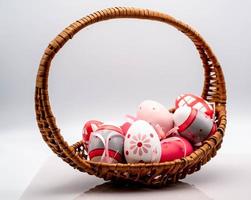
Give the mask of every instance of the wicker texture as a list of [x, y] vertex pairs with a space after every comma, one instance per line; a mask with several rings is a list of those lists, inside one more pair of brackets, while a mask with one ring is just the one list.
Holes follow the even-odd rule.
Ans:
[[[41, 59], [36, 80], [35, 99], [35, 106], [37, 123], [44, 140], [52, 150], [55, 153], [67, 163], [80, 171], [109, 180], [131, 181], [148, 185], [164, 185], [178, 180], [183, 178], [187, 175], [199, 170], [203, 164], [207, 163], [211, 158], [215, 156], [218, 149], [220, 148], [224, 134], [226, 125], [226, 93], [224, 77], [220, 65], [211, 49], [202, 37], [193, 29], [186, 24], [166, 14], [146, 9], [142, 9], [127, 7], [116, 7], [102, 10], [89, 15], [73, 23], [62, 31], [55, 39], [50, 42]], [[202, 146], [195, 151], [189, 156], [169, 162], [160, 163], [112, 164], [98, 162], [94, 162], [87, 160], [87, 154], [83, 146], [81, 141], [74, 144], [70, 145], [64, 140], [56, 123], [56, 120], [51, 109], [48, 93], [48, 79], [50, 66], [51, 62], [55, 55], [64, 45], [71, 38], [79, 31], [87, 26], [97, 22], [116, 18], [135, 18], [159, 21], [170, 25], [182, 32], [191, 39], [199, 53], [204, 69], [204, 85], [202, 93], [202, 97], [210, 102], [215, 102], [216, 105], [217, 129], [216, 133], [204, 142]]]

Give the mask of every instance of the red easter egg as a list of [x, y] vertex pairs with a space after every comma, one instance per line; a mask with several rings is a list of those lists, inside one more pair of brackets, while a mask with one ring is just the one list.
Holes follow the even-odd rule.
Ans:
[[162, 151], [161, 158], [160, 162], [171, 161], [172, 161], [176, 159], [180, 159], [181, 158], [189, 155], [193, 152], [193, 148], [189, 141], [184, 138], [179, 136], [174, 136], [176, 137], [170, 137], [161, 141], [161, 145]]
[[99, 126], [103, 124], [103, 122], [95, 120], [89, 120], [91, 121], [87, 121], [84, 125], [82, 133], [83, 142], [87, 150], [88, 146], [88, 145], [91, 133], [97, 130]]
[[176, 109], [183, 106], [188, 106], [196, 109], [204, 113], [210, 117], [211, 118], [215, 117], [214, 116], [214, 109], [212, 105], [201, 97], [191, 94], [182, 94], [176, 99], [175, 104]]

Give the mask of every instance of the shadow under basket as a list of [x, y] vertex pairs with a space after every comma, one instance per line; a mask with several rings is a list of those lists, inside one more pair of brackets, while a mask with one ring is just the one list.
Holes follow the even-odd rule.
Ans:
[[[43, 138], [53, 152], [57, 154], [60, 158], [74, 168], [82, 172], [87, 172], [88, 174], [97, 176], [105, 180], [133, 182], [148, 185], [154, 185], [159, 186], [177, 182], [179, 179], [183, 179], [187, 174], [191, 174], [198, 170], [214, 156], [221, 145], [225, 130], [226, 124], [226, 94], [225, 83], [223, 73], [219, 63], [216, 57], [209, 46], [201, 36], [192, 28], [186, 24], [166, 14], [146, 9], [142, 9], [127, 7], [117, 7], [101, 10], [89, 15], [76, 21], [66, 28], [51, 41], [45, 51], [41, 59], [36, 80], [35, 99], [35, 106], [37, 123]], [[115, 18], [133, 18], [163, 22], [172, 26], [184, 33], [187, 37], [191, 39], [197, 49], [203, 65], [204, 71], [204, 84], [201, 96], [207, 101], [215, 103], [215, 113], [217, 121], [217, 130], [214, 135], [204, 141], [202, 145], [189, 156], [171, 161], [160, 163], [145, 163], [125, 164], [123, 163], [111, 164], [87, 160], [87, 153], [81, 141], [74, 144], [70, 145], [64, 140], [56, 123], [56, 120], [51, 109], [48, 93], [48, 80], [50, 65], [52, 60], [57, 52], [63, 47], [65, 43], [75, 35], [80, 30], [94, 23]]]

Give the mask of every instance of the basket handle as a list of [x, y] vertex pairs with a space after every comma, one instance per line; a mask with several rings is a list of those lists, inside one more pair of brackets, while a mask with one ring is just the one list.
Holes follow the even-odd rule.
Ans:
[[208, 101], [216, 103], [216, 107], [225, 107], [226, 99], [226, 93], [224, 77], [219, 62], [209, 46], [201, 36], [196, 31], [186, 24], [166, 14], [146, 9], [141, 9], [129, 7], [116, 7], [102, 10], [89, 15], [76, 21], [66, 28], [51, 41], [45, 51], [41, 59], [37, 75], [36, 83], [35, 104], [36, 115], [39, 128], [43, 138], [52, 150], [60, 157], [71, 165], [77, 166], [81, 163], [83, 167], [82, 171], [90, 171], [91, 169], [87, 162], [79, 157], [73, 147], [68, 145], [64, 140], [60, 133], [60, 129], [57, 127], [55, 118], [52, 112], [49, 100], [48, 91], [48, 80], [50, 65], [52, 60], [56, 54], [64, 45], [71, 38], [80, 30], [94, 23], [110, 19], [119, 18], [135, 18], [152, 20], [167, 23], [182, 32], [191, 39], [199, 53], [204, 69], [204, 77], [205, 75], [203, 90], [201, 96]]

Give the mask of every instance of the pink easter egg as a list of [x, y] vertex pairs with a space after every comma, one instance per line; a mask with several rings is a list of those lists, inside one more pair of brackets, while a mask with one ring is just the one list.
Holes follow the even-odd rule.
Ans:
[[216, 129], [216, 125], [214, 122], [214, 120], [204, 113], [193, 108], [187, 106], [183, 106], [183, 107], [178, 108], [174, 113], [173, 117], [175, 125], [178, 129], [179, 134], [187, 139], [194, 144], [198, 144], [200, 143], [207, 138], [215, 133]]
[[168, 131], [172, 129], [174, 125], [172, 115], [168, 110], [168, 109], [159, 103], [155, 101], [149, 100], [145, 100], [139, 105], [138, 110], [136, 114], [136, 118], [138, 119], [147, 121], [148, 123], [154, 127], [160, 139], [166, 138]]
[[162, 151], [160, 162], [171, 161], [176, 160], [174, 159], [179, 159], [186, 156], [190, 155], [193, 151], [193, 148], [189, 141], [182, 137], [176, 136], [174, 137], [170, 137], [165, 139], [161, 141], [161, 145]]
[[99, 127], [96, 131], [91, 134], [90, 138], [88, 151], [88, 155], [91, 161], [101, 162], [114, 163], [123, 162], [124, 158], [123, 153], [124, 138], [123, 133], [120, 127], [117, 127], [113, 125], [102, 124]]
[[86, 149], [88, 149], [88, 145], [91, 133], [97, 130], [100, 125], [104, 123], [103, 122], [96, 120], [89, 120], [91, 121], [87, 121], [84, 125], [82, 132], [82, 140], [84, 145]]
[[201, 97], [191, 94], [182, 94], [176, 99], [175, 104], [176, 109], [183, 106], [188, 106], [196, 109], [204, 113], [210, 117], [211, 118], [215, 117], [214, 116], [214, 110], [213, 105], [208, 102]]

